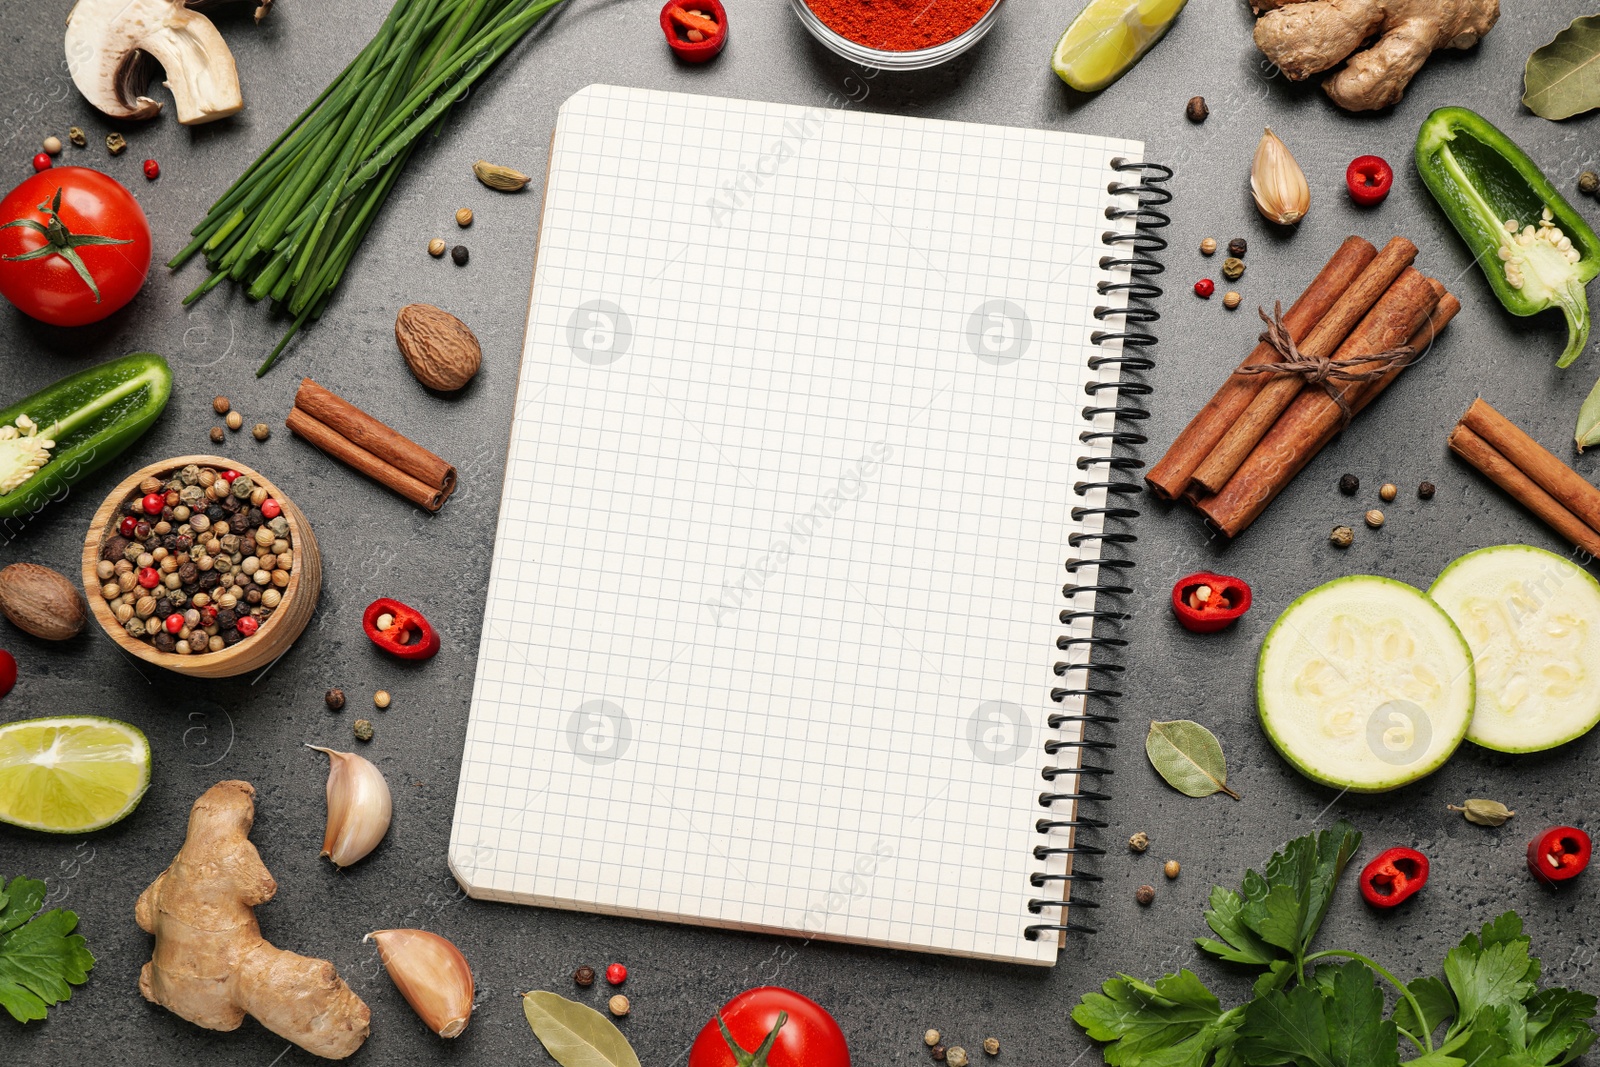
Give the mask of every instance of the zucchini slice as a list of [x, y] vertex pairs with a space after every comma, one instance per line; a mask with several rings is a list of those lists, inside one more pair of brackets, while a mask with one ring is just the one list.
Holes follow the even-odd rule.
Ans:
[[1352, 576], [1331, 581], [1302, 595], [1283, 612], [1264, 640], [1258, 667], [1258, 710], [1263, 729], [1282, 756], [1303, 775], [1323, 785], [1359, 792], [1383, 792], [1425, 777], [1445, 762], [1464, 738], [1473, 715], [1475, 683], [1472, 658], [1467, 644], [1451, 618], [1423, 592], [1403, 583], [1377, 576]]
[[1582, 568], [1560, 555], [1526, 545], [1503, 545], [1474, 551], [1449, 564], [1430, 589], [1430, 595], [1456, 622], [1473, 653], [1477, 683], [1476, 710], [1466, 738], [1481, 746], [1506, 753], [1543, 751], [1582, 736], [1600, 722], [1600, 582]]

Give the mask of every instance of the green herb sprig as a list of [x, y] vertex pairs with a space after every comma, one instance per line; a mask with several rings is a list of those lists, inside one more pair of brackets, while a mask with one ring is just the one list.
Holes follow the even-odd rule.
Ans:
[[270, 299], [294, 319], [290, 328], [256, 373], [264, 375], [306, 321], [320, 318], [424, 131], [438, 128], [450, 108], [560, 0], [397, 0], [377, 34], [353, 61], [216, 202], [191, 232], [194, 239], [167, 263], [176, 269], [200, 253], [212, 273], [183, 300], [187, 306], [226, 280], [245, 286], [251, 300]]
[[[1240, 891], [1214, 887], [1205, 920], [1218, 939], [1198, 939], [1201, 949], [1220, 959], [1260, 970], [1250, 1002], [1226, 1010], [1195, 974], [1185, 969], [1149, 983], [1122, 974], [1083, 998], [1072, 1014], [1092, 1039], [1105, 1043], [1104, 1062], [1115, 1067], [1399, 1067], [1402, 1036], [1417, 1052], [1407, 1067], [1565, 1067], [1595, 1044], [1596, 997], [1563, 988], [1538, 989], [1541, 963], [1531, 956], [1520, 918], [1510, 911], [1470, 934], [1446, 955], [1442, 977], [1424, 976], [1406, 984], [1374, 960], [1346, 949], [1311, 950], [1340, 877], [1359, 846], [1361, 835], [1343, 821], [1326, 832], [1297, 838], [1270, 859], [1263, 874], [1247, 870]], [[1379, 978], [1396, 988], [1397, 1002], [1388, 1014]]]
[[73, 932], [78, 920], [72, 910], [56, 909], [40, 912], [47, 891], [44, 882], [19, 876], [8, 883], [0, 876], [0, 1005], [19, 1023], [45, 1019], [49, 1007], [71, 998], [71, 985], [83, 985], [96, 962], [82, 936]]

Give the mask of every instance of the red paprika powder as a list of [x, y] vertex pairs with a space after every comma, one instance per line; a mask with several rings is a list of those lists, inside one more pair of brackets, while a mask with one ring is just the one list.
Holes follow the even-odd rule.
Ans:
[[810, 9], [828, 27], [845, 38], [867, 47], [887, 51], [916, 51], [945, 43], [971, 28], [996, 0], [954, 0], [933, 4], [925, 0], [806, 0]]

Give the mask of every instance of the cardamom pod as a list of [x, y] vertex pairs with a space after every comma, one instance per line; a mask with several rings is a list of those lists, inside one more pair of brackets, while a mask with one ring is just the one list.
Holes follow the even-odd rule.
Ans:
[[479, 160], [473, 166], [474, 173], [480, 182], [493, 189], [509, 192], [519, 191], [531, 181], [530, 177], [510, 168]]
[[1516, 814], [1500, 802], [1484, 799], [1467, 799], [1463, 805], [1448, 805], [1448, 810], [1461, 812], [1466, 820], [1474, 824], [1491, 827], [1499, 827]]

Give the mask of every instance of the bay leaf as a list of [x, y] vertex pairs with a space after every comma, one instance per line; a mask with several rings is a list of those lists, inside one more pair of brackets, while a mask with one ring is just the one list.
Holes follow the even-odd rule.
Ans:
[[1237, 800], [1242, 798], [1226, 785], [1226, 760], [1218, 739], [1201, 724], [1190, 720], [1152, 721], [1146, 741], [1146, 753], [1153, 767], [1169, 785], [1188, 796], [1204, 798], [1220, 791]]
[[1523, 104], [1540, 117], [1553, 120], [1565, 119], [1600, 106], [1600, 15], [1578, 17], [1549, 43], [1534, 51], [1526, 63]]
[[627, 1040], [614, 1024], [598, 1011], [548, 991], [536, 991], [523, 995], [524, 1012], [531, 1028], [552, 1058], [564, 1067], [640, 1067], [640, 1062]]

